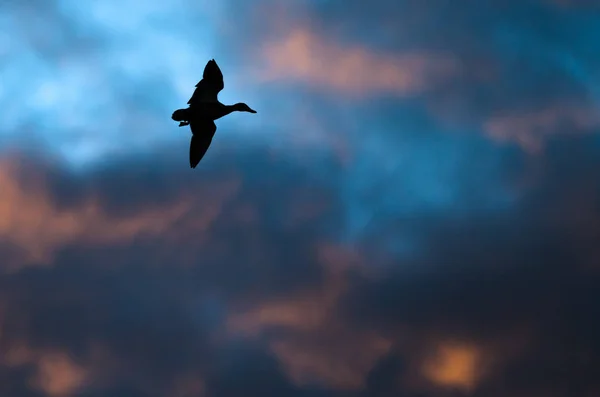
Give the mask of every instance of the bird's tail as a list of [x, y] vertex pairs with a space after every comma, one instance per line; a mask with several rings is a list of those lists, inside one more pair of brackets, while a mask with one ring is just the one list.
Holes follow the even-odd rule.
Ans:
[[189, 109], [179, 109], [175, 111], [174, 111], [171, 117], [172, 117], [173, 120], [178, 122], [187, 121], [189, 120]]

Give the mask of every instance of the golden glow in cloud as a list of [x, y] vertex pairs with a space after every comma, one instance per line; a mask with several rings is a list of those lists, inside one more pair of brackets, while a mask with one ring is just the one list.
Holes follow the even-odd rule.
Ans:
[[442, 344], [437, 350], [436, 355], [425, 362], [422, 369], [423, 373], [427, 379], [440, 386], [449, 387], [456, 387], [467, 391], [472, 389], [476, 385], [478, 374], [477, 374], [480, 357], [481, 352], [472, 346], [459, 344]]
[[273, 81], [289, 79], [301, 81], [328, 89], [334, 89], [353, 94], [362, 94], [387, 92], [403, 95], [415, 94], [424, 90], [437, 78], [453, 73], [457, 66], [455, 60], [448, 55], [439, 55], [427, 53], [412, 53], [396, 55], [377, 54], [361, 46], [345, 47], [321, 38], [305, 29], [296, 29], [284, 38], [270, 42], [263, 48], [262, 55], [267, 65], [260, 77], [266, 81]]

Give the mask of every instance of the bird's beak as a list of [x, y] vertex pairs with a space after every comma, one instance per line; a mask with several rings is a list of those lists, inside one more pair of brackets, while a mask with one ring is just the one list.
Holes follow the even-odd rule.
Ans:
[[248, 110], [252, 113], [258, 113], [254, 110], [252, 109]]

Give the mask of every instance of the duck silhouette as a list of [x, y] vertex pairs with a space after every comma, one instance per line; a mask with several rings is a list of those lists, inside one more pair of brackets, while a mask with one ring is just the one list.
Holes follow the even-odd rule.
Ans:
[[238, 103], [231, 105], [224, 105], [218, 99], [218, 93], [224, 88], [223, 75], [214, 58], [206, 64], [203, 74], [203, 78], [196, 85], [195, 91], [189, 100], [187, 108], [175, 110], [171, 117], [175, 121], [180, 122], [179, 127], [189, 125], [192, 133], [189, 156], [190, 164], [190, 168], [195, 168], [203, 157], [211, 144], [212, 140], [217, 128], [214, 121], [235, 111], [257, 113], [257, 112], [244, 103]]

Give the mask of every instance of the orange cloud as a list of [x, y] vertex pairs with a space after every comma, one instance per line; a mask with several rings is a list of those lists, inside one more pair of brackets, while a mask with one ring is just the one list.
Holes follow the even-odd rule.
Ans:
[[271, 339], [270, 349], [277, 356], [290, 379], [297, 385], [322, 384], [341, 390], [355, 390], [363, 387], [366, 376], [380, 357], [390, 350], [392, 342], [375, 332], [354, 330], [344, 326], [336, 316], [338, 301], [346, 290], [346, 274], [348, 269], [356, 265], [359, 259], [355, 254], [329, 246], [320, 248], [319, 256], [328, 274], [328, 279], [322, 288], [302, 291], [284, 299], [265, 302], [246, 310], [234, 311], [228, 319], [228, 329], [231, 334], [249, 337], [257, 337], [264, 331], [274, 328], [287, 330], [287, 336]]
[[392, 342], [376, 333], [362, 332], [352, 332], [341, 327], [328, 329], [324, 327], [309, 336], [293, 340], [276, 340], [271, 343], [270, 348], [278, 357], [291, 380], [298, 385], [322, 384], [340, 390], [358, 390], [364, 387], [366, 377], [378, 360], [390, 350]]
[[600, 110], [592, 107], [570, 106], [562, 106], [556, 105], [534, 112], [517, 114], [519, 113], [493, 117], [484, 124], [484, 131], [492, 138], [501, 142], [516, 142], [529, 152], [536, 153], [542, 150], [545, 137], [560, 133], [571, 133], [587, 131], [593, 128], [600, 127]]
[[[75, 361], [69, 354], [61, 350], [35, 347], [23, 341], [15, 341], [0, 348], [0, 366], [5, 366], [11, 368], [33, 368], [27, 382], [30, 388], [41, 392], [49, 397], [70, 397], [89, 386], [99, 387], [110, 384], [120, 377], [128, 377], [135, 385], [137, 389], [150, 395], [156, 392], [156, 384], [153, 379], [135, 376], [136, 370], [120, 357], [115, 355], [111, 350], [93, 341], [88, 345], [89, 351], [83, 361]], [[203, 373], [194, 371], [180, 373], [171, 380], [171, 384], [165, 388], [166, 394], [171, 397], [202, 397], [206, 395], [205, 377]]]
[[264, 81], [276, 81], [288, 79], [301, 81], [327, 89], [331, 88], [352, 94], [367, 94], [373, 92], [387, 92], [403, 95], [415, 94], [427, 89], [438, 77], [454, 73], [457, 66], [456, 60], [446, 54], [418, 53], [410, 53], [393, 56], [374, 53], [363, 47], [343, 47], [335, 43], [323, 39], [304, 29], [296, 29], [282, 39], [268, 43], [263, 47], [262, 55], [266, 63], [259, 77]]
[[422, 369], [425, 377], [437, 385], [447, 387], [454, 387], [469, 391], [475, 386], [478, 379], [478, 372], [481, 353], [477, 348], [471, 345], [457, 344], [447, 344], [440, 345], [434, 357], [426, 361]]
[[221, 200], [231, 195], [237, 190], [238, 184], [228, 182], [213, 189], [214, 195], [200, 206], [193, 197], [180, 197], [173, 203], [162, 208], [142, 208], [137, 214], [115, 217], [107, 213], [94, 196], [79, 206], [67, 209], [58, 209], [49, 198], [43, 180], [34, 178], [26, 184], [18, 177], [18, 163], [4, 159], [0, 165], [0, 242], [6, 242], [19, 249], [21, 255], [11, 263], [3, 262], [4, 270], [13, 269], [25, 263], [47, 264], [56, 250], [69, 243], [78, 242], [98, 244], [115, 243], [123, 243], [139, 236], [158, 236], [167, 237], [166, 232], [174, 228], [175, 223], [185, 220], [190, 211], [194, 209], [194, 229], [203, 231], [216, 219], [220, 212]]

